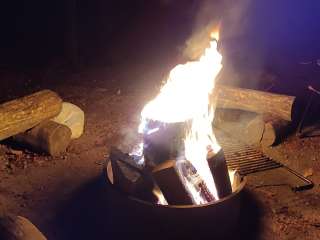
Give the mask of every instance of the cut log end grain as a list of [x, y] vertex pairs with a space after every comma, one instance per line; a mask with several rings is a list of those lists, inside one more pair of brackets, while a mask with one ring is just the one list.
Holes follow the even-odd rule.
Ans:
[[264, 147], [268, 147], [273, 146], [279, 143], [287, 136], [291, 126], [290, 122], [280, 119], [272, 118], [274, 119], [270, 119], [266, 122], [264, 131], [263, 136], [261, 140], [261, 145]]
[[246, 128], [245, 135], [245, 142], [250, 145], [259, 144], [261, 141], [263, 137], [263, 135], [265, 131], [265, 123], [262, 116], [257, 116], [248, 123]]
[[1, 104], [0, 107], [0, 141], [17, 134], [25, 131], [34, 127], [43, 121], [54, 117], [60, 113], [62, 106], [62, 99], [54, 92], [50, 90], [43, 90], [33, 94]]

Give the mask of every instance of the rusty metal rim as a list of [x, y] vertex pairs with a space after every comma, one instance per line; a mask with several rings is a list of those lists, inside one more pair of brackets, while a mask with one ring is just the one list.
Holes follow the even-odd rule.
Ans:
[[112, 170], [110, 162], [107, 162], [104, 171], [106, 180], [108, 185], [117, 192], [124, 197], [130, 200], [138, 202], [142, 204], [151, 206], [159, 208], [167, 208], [180, 209], [197, 208], [208, 207], [214, 205], [220, 204], [230, 199], [231, 199], [237, 195], [242, 191], [246, 184], [247, 180], [245, 176], [243, 177], [241, 182], [238, 186], [236, 190], [231, 194], [230, 195], [213, 202], [208, 203], [199, 205], [164, 205], [156, 204], [146, 201], [140, 199], [129, 195], [121, 191], [114, 186], [109, 177], [108, 171], [109, 169], [112, 173]]

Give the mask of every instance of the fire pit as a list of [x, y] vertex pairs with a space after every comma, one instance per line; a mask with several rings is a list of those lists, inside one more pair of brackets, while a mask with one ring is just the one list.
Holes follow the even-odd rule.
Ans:
[[151, 203], [126, 194], [113, 185], [113, 175], [110, 161], [105, 168], [105, 181], [108, 193], [108, 216], [111, 232], [115, 238], [120, 239], [126, 236], [131, 238], [148, 239], [146, 238], [167, 239], [199, 239], [207, 237], [218, 239], [225, 239], [235, 232], [239, 221], [242, 191], [246, 183], [246, 179], [244, 178], [234, 184], [233, 191], [230, 195], [210, 203], [199, 205], [164, 205]]
[[166, 82], [156, 97], [145, 105], [141, 113], [141, 122], [137, 132], [141, 137], [137, 150], [133, 150], [128, 154], [116, 149], [110, 150], [110, 161], [107, 166], [106, 173], [107, 185], [110, 191], [109, 212], [112, 228], [118, 240], [123, 232], [126, 236], [143, 238], [180, 239], [184, 236], [188, 239], [198, 239], [204, 237], [226, 238], [228, 234], [232, 233], [239, 218], [241, 192], [245, 184], [238, 174], [228, 170], [224, 153], [215, 136], [212, 125], [214, 117], [215, 104], [209, 100], [215, 85], [215, 79], [222, 67], [221, 61], [222, 57], [217, 49], [219, 35], [218, 31], [214, 31], [208, 47], [197, 61], [193, 61], [178, 65], [172, 69]]

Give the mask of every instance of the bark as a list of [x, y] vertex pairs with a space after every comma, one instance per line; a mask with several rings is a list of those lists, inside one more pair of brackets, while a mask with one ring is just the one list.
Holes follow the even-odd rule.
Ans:
[[35, 126], [41, 122], [45, 120], [49, 119], [59, 114], [61, 110], [62, 105], [62, 101], [60, 97], [54, 92], [49, 90], [42, 90], [44, 91], [37, 92], [31, 95], [25, 97], [10, 101], [0, 105], [0, 140], [2, 140], [17, 134], [25, 131]]
[[288, 121], [292, 121], [294, 117], [294, 104], [296, 99], [294, 96], [290, 96], [277, 94], [249, 89], [238, 88], [220, 85], [216, 85], [215, 92], [212, 99], [217, 99], [216, 104], [218, 108], [235, 109], [259, 113], [264, 114], [271, 114], [280, 118]]

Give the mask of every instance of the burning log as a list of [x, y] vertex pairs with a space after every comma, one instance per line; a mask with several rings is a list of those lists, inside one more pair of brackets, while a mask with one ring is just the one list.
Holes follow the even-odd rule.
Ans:
[[189, 205], [193, 203], [192, 199], [190, 195], [187, 191], [181, 180], [179, 173], [176, 168], [176, 160], [169, 160], [153, 168], [152, 175], [163, 194], [168, 204], [175, 205]]
[[122, 153], [119, 149], [112, 148], [110, 154], [110, 159], [112, 168], [113, 176], [113, 181], [114, 185], [120, 189], [128, 194], [144, 199], [154, 202], [156, 201], [152, 193], [153, 187], [153, 182], [150, 176], [143, 170], [142, 166], [138, 165], [130, 155]]
[[62, 105], [62, 101], [60, 97], [54, 92], [49, 90], [44, 90], [25, 97], [7, 102], [0, 105], [0, 140], [3, 140], [7, 138], [15, 135], [19, 133], [24, 132], [29, 129], [35, 126], [45, 120], [49, 119], [58, 115], [61, 110]]
[[183, 141], [185, 133], [185, 129], [187, 122], [168, 123], [164, 123], [157, 121], [149, 120], [145, 127], [143, 135], [144, 147], [143, 152], [147, 166], [151, 168], [155, 167], [155, 166], [164, 162], [169, 159], [176, 159], [183, 152], [183, 148], [184, 144]]
[[18, 143], [29, 147], [38, 152], [43, 152], [51, 155], [52, 156], [57, 156], [62, 153], [65, 152], [71, 140], [71, 130], [67, 126], [51, 121], [46, 121], [41, 123], [35, 127], [23, 133], [14, 136], [13, 140]]
[[249, 89], [238, 88], [220, 85], [215, 86], [215, 94], [214, 98], [218, 97], [217, 98], [217, 108], [237, 109], [259, 113], [264, 114], [272, 114], [277, 117], [284, 120], [291, 121], [294, 117], [294, 105], [296, 98], [292, 96], [283, 95]]
[[197, 192], [200, 198], [200, 199], [196, 200], [193, 195], [193, 203], [196, 204], [203, 203], [207, 203], [211, 202], [215, 200], [215, 198], [211, 192], [209, 190], [206, 184], [198, 173], [194, 166], [189, 161], [185, 160], [180, 160], [176, 162], [176, 168], [178, 168], [180, 172], [180, 177], [185, 186], [191, 194]]
[[208, 162], [215, 184], [218, 196], [220, 198], [226, 197], [232, 193], [232, 188], [229, 176], [229, 174], [226, 162], [222, 148], [218, 153], [214, 154], [211, 150], [208, 154], [207, 157]]

